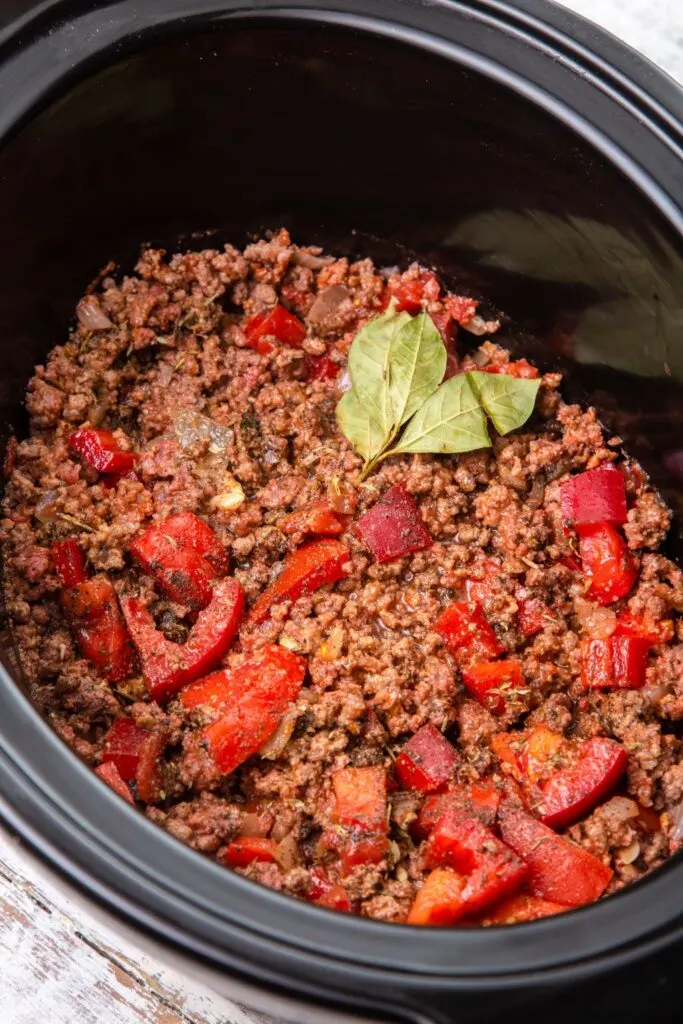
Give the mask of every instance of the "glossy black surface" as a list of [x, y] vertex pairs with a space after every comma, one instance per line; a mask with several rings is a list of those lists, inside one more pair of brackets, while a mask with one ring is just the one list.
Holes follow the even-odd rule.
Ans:
[[[0, 205], [4, 258], [0, 275], [1, 419], [21, 427], [20, 401], [31, 369], [64, 334], [74, 301], [108, 258], [131, 267], [140, 241], [200, 246], [286, 224], [299, 239], [396, 263], [416, 257], [437, 267], [447, 284], [480, 294], [509, 317], [504, 333], [512, 347], [548, 367], [568, 369], [567, 393], [594, 402], [653, 474], [678, 512], [671, 549], [683, 543], [683, 442], [681, 438], [683, 362], [683, 277], [680, 94], [666, 81], [600, 34], [543, 4], [379, 2], [290, 3], [288, 14], [268, 0], [250, 18], [238, 3], [199, 0], [47, 4], [37, 24], [27, 21], [15, 38], [0, 28], [0, 141]], [[48, 731], [5, 675], [0, 680], [0, 790], [6, 799], [5, 818], [86, 889], [140, 925], [233, 974], [315, 999], [384, 1009], [412, 1020], [498, 1019], [500, 1008], [541, 998], [669, 945], [683, 923], [683, 866], [676, 860], [649, 881], [594, 908], [507, 932], [422, 932], [331, 915], [255, 886], [202, 860], [122, 806]], [[663, 1014], [672, 979], [657, 987], [650, 972], [649, 1009]]]

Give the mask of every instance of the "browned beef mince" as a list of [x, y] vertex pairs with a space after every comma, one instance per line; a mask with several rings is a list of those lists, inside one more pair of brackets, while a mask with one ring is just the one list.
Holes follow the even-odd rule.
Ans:
[[[560, 511], [560, 485], [565, 475], [619, 459], [618, 444], [606, 438], [594, 411], [562, 402], [559, 374], [544, 375], [534, 417], [520, 432], [496, 439], [492, 449], [461, 456], [413, 456], [388, 459], [363, 484], [357, 484], [361, 461], [335, 425], [335, 408], [343, 379], [307, 382], [308, 359], [325, 353], [342, 368], [357, 328], [380, 309], [387, 277], [368, 260], [326, 259], [314, 248], [297, 248], [284, 230], [246, 247], [173, 255], [148, 249], [129, 278], [106, 277], [82, 300], [72, 333], [37, 367], [26, 394], [32, 429], [8, 459], [2, 526], [8, 607], [14, 638], [36, 704], [68, 744], [93, 767], [101, 761], [103, 735], [123, 713], [143, 726], [163, 728], [167, 739], [162, 800], [141, 810], [172, 834], [207, 856], [218, 856], [260, 808], [261, 831], [280, 843], [290, 835], [296, 843], [290, 863], [251, 864], [242, 873], [274, 888], [305, 896], [310, 887], [309, 869], [322, 857], [315, 844], [330, 815], [331, 773], [346, 766], [391, 765], [406, 739], [427, 722], [446, 732], [460, 753], [458, 781], [505, 777], [489, 741], [496, 731], [543, 723], [569, 737], [614, 736], [629, 753], [629, 770], [621, 788], [570, 829], [567, 836], [613, 868], [612, 890], [661, 864], [679, 846], [683, 775], [683, 746], [669, 723], [683, 719], [683, 579], [679, 569], [656, 551], [669, 527], [670, 513], [642, 474], [630, 474], [630, 508], [624, 533], [641, 569], [631, 596], [606, 609], [587, 602], [582, 576], [562, 560], [572, 553]], [[223, 777], [194, 728], [202, 717], [173, 698], [163, 706], [149, 699], [141, 676], [110, 685], [78, 652], [58, 602], [60, 584], [50, 557], [51, 542], [76, 535], [93, 570], [107, 574], [119, 592], [133, 585], [171, 639], [184, 639], [188, 625], [182, 609], [161, 595], [152, 580], [133, 567], [125, 547], [143, 527], [179, 511], [192, 510], [209, 523], [232, 554], [232, 571], [252, 603], [276, 575], [284, 556], [302, 541], [277, 528], [283, 516], [315, 499], [342, 494], [356, 519], [398, 482], [413, 495], [435, 544], [426, 550], [379, 565], [350, 526], [343, 535], [353, 564], [348, 578], [276, 608], [261, 626], [245, 627], [225, 662], [240, 658], [240, 649], [276, 642], [307, 656], [308, 676], [296, 704], [296, 727], [283, 752], [274, 760], [253, 756], [229, 777]], [[454, 660], [433, 628], [442, 610], [461, 593], [466, 578], [480, 573], [483, 557], [496, 565], [484, 610], [505, 652], [520, 659], [526, 683], [521, 706], [498, 718], [468, 695]], [[580, 680], [579, 646], [585, 623], [597, 615], [609, 633], [621, 608], [677, 621], [677, 640], [652, 648], [645, 687], [639, 691], [595, 691], [587, 701]], [[378, 864], [357, 866], [342, 882], [360, 913], [388, 921], [403, 920], [424, 876], [410, 829], [422, 800], [418, 793], [390, 793], [390, 855]], [[86, 424], [120, 431], [141, 455], [137, 479], [121, 479], [111, 488], [67, 448], [73, 430]], [[309, 322], [302, 348], [279, 347], [265, 356], [246, 346], [244, 320], [278, 301]], [[520, 587], [553, 610], [540, 632], [526, 640], [515, 624]], [[508, 362], [506, 349], [486, 339], [460, 368]], [[198, 413], [222, 427], [220, 445], [188, 431]], [[223, 508], [218, 498], [238, 482], [245, 495], [239, 507]], [[439, 315], [443, 301], [433, 300], [427, 309]]]

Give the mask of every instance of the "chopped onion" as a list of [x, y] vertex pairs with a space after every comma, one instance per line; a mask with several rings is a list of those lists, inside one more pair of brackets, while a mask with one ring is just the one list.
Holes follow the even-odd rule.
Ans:
[[617, 623], [616, 613], [611, 609], [596, 605], [578, 596], [575, 600], [576, 615], [588, 634], [595, 639], [607, 639], [614, 633]]
[[231, 428], [218, 423], [212, 419], [195, 411], [186, 409], [180, 409], [173, 415], [173, 425], [177, 440], [181, 447], [188, 447], [201, 441], [209, 441], [209, 450], [215, 454], [223, 452], [233, 444], [234, 433]]
[[478, 336], [497, 332], [500, 326], [499, 320], [490, 321], [486, 321], [479, 315], [475, 315], [466, 322], [461, 324], [462, 328], [472, 334]]
[[226, 474], [221, 492], [213, 497], [209, 503], [211, 507], [222, 512], [229, 512], [234, 511], [244, 503], [245, 499], [245, 495], [242, 487], [238, 481], [229, 474]]
[[357, 495], [354, 491], [346, 487], [342, 487], [338, 477], [334, 476], [329, 481], [327, 487], [327, 499], [333, 511], [342, 515], [349, 515], [355, 512], [357, 501]]
[[339, 391], [343, 393], [350, 391], [353, 385], [348, 369], [345, 369], [341, 377], [338, 382], [337, 386]]
[[318, 294], [308, 314], [307, 318], [310, 323], [316, 324], [320, 323], [336, 312], [341, 305], [350, 295], [349, 290], [342, 285], [334, 285], [324, 289]]
[[297, 249], [292, 256], [292, 262], [296, 264], [312, 270], [317, 270], [334, 262], [334, 257], [330, 256], [326, 257], [303, 250]]
[[80, 325], [87, 330], [94, 331], [109, 329], [114, 326], [112, 322], [102, 308], [96, 295], [88, 295], [79, 302], [77, 309], [77, 317]]
[[47, 490], [42, 493], [40, 498], [36, 505], [34, 515], [42, 524], [46, 524], [52, 521], [56, 515], [58, 494], [57, 490]]
[[264, 819], [265, 815], [257, 812], [246, 812], [243, 817], [241, 834], [245, 836], [265, 836], [268, 831], [268, 824]]
[[674, 827], [672, 833], [672, 838], [677, 841], [683, 840], [683, 801], [669, 811], [669, 815], [672, 821]]
[[296, 866], [301, 863], [301, 856], [298, 844], [292, 832], [290, 832], [278, 845], [275, 851], [275, 858], [280, 867], [285, 871], [289, 871]]
[[259, 753], [261, 757], [272, 760], [276, 759], [281, 755], [288, 743], [291, 737], [298, 718], [298, 712], [296, 707], [291, 707], [284, 714], [274, 733], [269, 738], [259, 749]]

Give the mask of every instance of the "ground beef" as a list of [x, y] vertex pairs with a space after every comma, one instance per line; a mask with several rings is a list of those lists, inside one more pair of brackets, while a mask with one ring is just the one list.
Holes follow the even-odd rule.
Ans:
[[[345, 768], [382, 768], [392, 777], [394, 761], [410, 736], [427, 724], [443, 733], [456, 751], [451, 788], [490, 779], [516, 805], [523, 796], [496, 742], [502, 732], [514, 740], [542, 727], [575, 746], [598, 736], [619, 740], [630, 760], [620, 788], [570, 827], [567, 837], [613, 868], [612, 890], [658, 866], [679, 844], [676, 811], [683, 798], [683, 748], [669, 722], [683, 719], [683, 574], [658, 551], [672, 516], [641, 470], [607, 440], [594, 410], [563, 403], [558, 373], [543, 376], [533, 418], [520, 431], [495, 439], [491, 449], [455, 457], [422, 455], [388, 458], [360, 485], [361, 459], [338, 430], [335, 415], [348, 349], [359, 328], [384, 308], [387, 288], [423, 282], [426, 271], [415, 264], [403, 274], [296, 246], [284, 230], [245, 247], [172, 255], [148, 248], [131, 276], [116, 277], [111, 266], [79, 307], [70, 336], [36, 370], [26, 392], [31, 434], [7, 447], [2, 528], [6, 601], [15, 643], [35, 701], [67, 743], [93, 767], [100, 765], [111, 724], [123, 718], [159, 741], [161, 753], [157, 791], [145, 808], [149, 818], [194, 849], [224, 862], [237, 836], [258, 836], [277, 852], [236, 869], [264, 885], [318, 901], [321, 870], [341, 907], [384, 921], [403, 921], [426, 875], [416, 825], [425, 796], [413, 790], [390, 789], [387, 812], [389, 842], [380, 859], [341, 871], [334, 841], [333, 773]], [[92, 571], [111, 581], [119, 597], [135, 593], [168, 639], [183, 643], [193, 625], [193, 612], [172, 600], [133, 564], [127, 546], [145, 528], [178, 512], [194, 512], [212, 528], [232, 558], [231, 572], [251, 604], [276, 579], [286, 556], [307, 540], [306, 532], [281, 530], [282, 517], [321, 499], [338, 510], [348, 553], [346, 578], [293, 601], [283, 601], [258, 627], [246, 623], [224, 663], [232, 671], [271, 642], [307, 658], [307, 681], [290, 709], [284, 746], [272, 757], [253, 755], [227, 777], [217, 766], [203, 730], [221, 715], [209, 705], [188, 710], [176, 695], [161, 703], [151, 699], [141, 675], [108, 682], [81, 653], [65, 617], [50, 546], [75, 537]], [[561, 491], [568, 475], [614, 462], [624, 470], [629, 508], [623, 534], [640, 564], [631, 593], [606, 609], [588, 600], [575, 543], [562, 518]], [[524, 683], [503, 711], [481, 705], [465, 687], [462, 657], [449, 652], [434, 626], [442, 611], [472, 584], [504, 657], [518, 662]], [[653, 643], [643, 690], [585, 690], [581, 677], [582, 642], [588, 636], [612, 637], [623, 612], [671, 622], [672, 642]], [[434, 542], [430, 548], [378, 564], [351, 524], [397, 484], [411, 495]], [[110, 429], [120, 448], [139, 455], [134, 473], [104, 477], [80, 458], [67, 443], [75, 427]], [[309, 323], [299, 345], [256, 350], [249, 337], [249, 320], [279, 302]], [[478, 348], [448, 356], [463, 369], [510, 370], [508, 350], [486, 336]], [[424, 292], [428, 312], [441, 326], [459, 302], [434, 283]], [[531, 633], [521, 627], [520, 608], [529, 601], [542, 611]], [[322, 380], [311, 369], [321, 357], [329, 360]]]

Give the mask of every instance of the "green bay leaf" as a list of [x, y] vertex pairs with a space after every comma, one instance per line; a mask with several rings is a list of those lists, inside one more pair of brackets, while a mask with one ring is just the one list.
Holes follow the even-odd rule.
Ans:
[[374, 412], [374, 407], [361, 396], [354, 387], [343, 395], [336, 408], [336, 418], [340, 430], [367, 462], [377, 455], [386, 442], [386, 437], [382, 426], [378, 421]]
[[395, 335], [411, 318], [407, 312], [395, 313], [391, 307], [384, 314], [368, 322], [356, 335], [349, 351], [348, 363], [349, 373], [357, 396], [370, 406], [372, 418], [381, 429], [383, 436], [380, 448], [387, 442], [396, 424], [390, 392], [390, 361], [392, 341]]
[[429, 314], [424, 310], [420, 315], [412, 317], [394, 332], [390, 343], [389, 360], [389, 389], [395, 426], [399, 426], [407, 422], [436, 390], [441, 382], [446, 368], [447, 353], [440, 334]]
[[480, 402], [499, 434], [505, 435], [522, 426], [532, 414], [540, 384], [540, 379], [521, 379], [505, 374], [494, 374], [478, 371], [474, 371], [467, 374], [471, 385]]
[[407, 425], [401, 438], [390, 454], [417, 453], [450, 454], [475, 450], [491, 446], [484, 413], [466, 374], [458, 374], [442, 384], [421, 407]]

